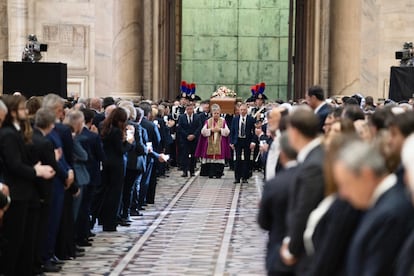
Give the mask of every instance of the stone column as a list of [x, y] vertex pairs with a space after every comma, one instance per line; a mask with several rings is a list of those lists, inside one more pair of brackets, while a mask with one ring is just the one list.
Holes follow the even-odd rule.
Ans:
[[329, 86], [331, 95], [350, 95], [360, 90], [360, 72], [361, 30], [361, 0], [337, 0], [330, 1], [331, 5], [330, 10], [330, 26], [329, 77], [330, 81]]
[[[8, 28], [7, 7], [7, 0], [0, 0], [0, 59], [3, 60], [7, 60], [8, 58], [8, 48], [9, 50], [8, 43]], [[3, 70], [1, 65], [0, 72], [0, 83], [4, 82], [3, 81]]]
[[142, 27], [140, 14], [142, 9], [142, 1], [130, 0], [115, 0], [113, 3], [114, 10], [113, 15], [113, 30], [114, 34], [113, 47], [113, 62], [114, 94], [122, 96], [135, 96], [141, 94], [142, 78], [142, 54], [141, 56], [143, 38], [142, 33]]
[[8, 60], [13, 61], [21, 61], [22, 53], [27, 40], [27, 17], [28, 15], [27, 0], [8, 0], [7, 3], [8, 32]]

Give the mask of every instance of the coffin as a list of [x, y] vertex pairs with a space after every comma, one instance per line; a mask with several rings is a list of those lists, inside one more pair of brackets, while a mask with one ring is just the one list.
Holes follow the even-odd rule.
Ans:
[[217, 104], [220, 106], [222, 115], [223, 114], [234, 114], [234, 109], [236, 102], [236, 98], [226, 97], [224, 98], [211, 98], [210, 101], [210, 108], [212, 104]]

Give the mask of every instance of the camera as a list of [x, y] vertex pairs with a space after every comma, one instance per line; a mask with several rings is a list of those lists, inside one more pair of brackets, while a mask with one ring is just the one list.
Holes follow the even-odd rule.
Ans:
[[405, 42], [403, 46], [403, 49], [395, 52], [395, 59], [400, 60], [400, 66], [414, 66], [414, 55], [413, 42]]
[[31, 34], [27, 36], [28, 41], [23, 51], [22, 56], [22, 61], [25, 62], [30, 62], [34, 63], [40, 61], [42, 57], [41, 52], [46, 52], [47, 50], [47, 44], [42, 44], [38, 42], [36, 35], [32, 34]]

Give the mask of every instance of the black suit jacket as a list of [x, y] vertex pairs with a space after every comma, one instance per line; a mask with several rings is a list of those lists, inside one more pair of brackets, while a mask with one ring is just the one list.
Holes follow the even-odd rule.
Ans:
[[413, 276], [414, 274], [414, 231], [412, 231], [411, 235], [408, 237], [404, 243], [404, 245], [401, 250], [399, 255], [396, 268], [397, 268], [397, 270], [395, 274], [397, 276], [409, 276], [407, 275]]
[[413, 207], [406, 196], [404, 189], [400, 185], [395, 185], [381, 196], [373, 207], [365, 213], [351, 243], [347, 257], [346, 275], [352, 276], [357, 275], [368, 276], [385, 275], [394, 275], [397, 256], [404, 241], [410, 233], [414, 225], [414, 212]]
[[145, 129], [146, 129], [148, 136], [148, 142], [152, 142], [152, 146], [155, 152], [160, 152], [160, 147], [161, 139], [160, 141], [161, 136], [158, 137], [155, 131], [154, 127], [154, 123], [150, 121], [146, 118], [144, 117], [141, 122], [140, 125]]
[[146, 155], [144, 141], [141, 136], [140, 133], [140, 128], [138, 124], [137, 123], [129, 122], [129, 124], [133, 125], [135, 129], [134, 137], [135, 141], [135, 142], [132, 148], [128, 153], [127, 158], [127, 168], [133, 170], [137, 170], [137, 160], [138, 156]]
[[[239, 115], [235, 117], [234, 117], [232, 121], [230, 132], [230, 143], [234, 145], [236, 145], [238, 140], [239, 131], [240, 119], [240, 115]], [[245, 129], [246, 135], [246, 139], [249, 143], [254, 142], [255, 119], [249, 115], [247, 115], [246, 120], [246, 125]]]
[[35, 188], [36, 173], [32, 163], [32, 159], [30, 156], [29, 149], [25, 144], [22, 134], [13, 126], [3, 126], [0, 130], [0, 151], [1, 157], [4, 162], [5, 171], [4, 172], [4, 181], [9, 186], [10, 194], [12, 200], [38, 200], [38, 194]]
[[[183, 147], [183, 145], [187, 145], [189, 143], [194, 143], [196, 144], [201, 131], [201, 129], [203, 126], [197, 114], [193, 114], [193, 119], [191, 124], [189, 123], [187, 118], [187, 114], [183, 114], [179, 116], [178, 125], [178, 129], [177, 129], [179, 137], [179, 142]], [[195, 135], [196, 138], [192, 141], [191, 142], [187, 140], [187, 135]]]
[[283, 239], [286, 235], [287, 229], [286, 224], [286, 220], [288, 205], [289, 186], [293, 185], [298, 169], [297, 166], [281, 171], [276, 178], [274, 178], [265, 184], [259, 210], [258, 221], [259, 225], [264, 229], [269, 231], [269, 239], [267, 247], [266, 266], [268, 272], [287, 272], [292, 271], [292, 267], [285, 266], [281, 260], [279, 252]]
[[61, 123], [56, 123], [55, 125], [55, 129], [56, 131], [59, 135], [61, 139], [62, 143], [62, 148], [66, 161], [69, 165], [69, 166], [73, 167], [73, 140], [71, 131], [70, 127]]
[[105, 117], [105, 114], [102, 112], [97, 112], [97, 111], [92, 109], [92, 110], [95, 114], [94, 118], [93, 119], [92, 124], [96, 126], [99, 130], [99, 126], [102, 121], [104, 121]]
[[326, 102], [318, 111], [316, 114], [318, 116], [319, 120], [319, 126], [320, 132], [323, 132], [323, 128], [325, 121], [327, 117], [331, 111], [331, 108]]
[[342, 275], [344, 269], [346, 256], [350, 242], [354, 234], [360, 220], [362, 213], [354, 208], [347, 202], [338, 198], [333, 203], [328, 210], [319, 222], [315, 229], [312, 239], [315, 251], [314, 255], [310, 256], [307, 261], [309, 265], [309, 269], [306, 275], [313, 276], [321, 276]]
[[310, 152], [304, 161], [304, 162], [299, 165], [298, 176], [293, 184], [289, 193], [288, 229], [288, 235], [291, 239], [289, 245], [289, 251], [298, 258], [302, 257], [304, 252], [303, 234], [306, 226], [309, 215], [318, 205], [324, 196], [324, 190], [323, 161], [323, 150], [320, 144]]
[[[31, 147], [31, 155], [33, 159], [33, 163], [36, 163], [40, 161], [43, 165], [50, 165], [57, 173], [59, 170], [58, 165], [55, 156], [53, 143], [44, 136], [39, 129], [33, 128], [33, 136], [32, 138], [33, 144]], [[39, 193], [40, 200], [45, 203], [50, 203], [52, 198], [53, 190], [53, 178], [48, 180], [40, 178], [36, 178], [36, 187]]]
[[90, 184], [93, 185], [99, 185], [100, 175], [100, 164], [105, 160], [105, 155], [103, 150], [102, 141], [99, 135], [95, 133], [84, 127], [81, 132], [81, 135], [86, 138], [85, 143], [82, 143], [82, 146], [86, 149], [88, 153], [88, 157], [87, 166], [91, 181]]
[[128, 142], [122, 140], [123, 135], [121, 130], [116, 127], [112, 127], [108, 133], [102, 137], [103, 147], [106, 157], [104, 163], [105, 167], [114, 167], [119, 168], [120, 166], [124, 168], [124, 153], [128, 152], [132, 147]]

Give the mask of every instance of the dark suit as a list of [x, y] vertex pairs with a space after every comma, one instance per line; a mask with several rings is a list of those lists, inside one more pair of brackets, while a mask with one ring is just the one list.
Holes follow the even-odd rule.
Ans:
[[326, 103], [324, 104], [323, 104], [316, 114], [318, 116], [319, 120], [319, 128], [320, 132], [323, 132], [323, 128], [325, 121], [327, 117], [331, 111], [331, 107]]
[[310, 265], [306, 275], [313, 276], [321, 276], [342, 275], [345, 264], [345, 257], [347, 253], [350, 242], [361, 218], [361, 212], [355, 209], [347, 202], [337, 198], [332, 204], [328, 210], [318, 223], [313, 234], [312, 239], [315, 251], [313, 255], [307, 258], [307, 263]]
[[382, 194], [374, 206], [366, 212], [359, 225], [350, 245], [346, 266], [346, 275], [368, 275], [372, 276], [381, 275], [394, 275], [395, 269], [395, 263], [399, 252], [404, 241], [412, 231], [414, 224], [414, 212], [413, 207], [406, 196], [405, 191], [400, 185], [397, 184], [383, 194]]
[[[42, 254], [41, 249], [46, 242], [50, 212], [54, 187], [53, 179], [46, 180], [41, 178], [36, 178], [36, 186], [38, 190], [40, 198], [40, 207], [38, 228], [33, 230], [36, 231], [37, 240], [35, 244], [35, 265], [38, 266], [42, 263]], [[44, 165], [51, 165], [56, 172], [59, 170], [55, 157], [54, 148], [53, 143], [45, 137], [39, 129], [33, 128], [33, 138], [32, 136], [33, 145], [31, 148], [31, 155], [33, 159], [33, 163], [37, 163], [39, 161]]]
[[33, 166], [29, 151], [25, 144], [22, 134], [13, 126], [4, 126], [0, 131], [0, 153], [5, 166], [4, 177], [5, 182], [9, 186], [12, 203], [3, 218], [3, 237], [7, 242], [4, 247], [0, 251], [5, 252], [1, 259], [0, 270], [6, 275], [31, 275], [31, 271], [33, 267], [35, 232], [39, 211], [39, 197], [35, 187], [36, 173]]
[[293, 167], [281, 171], [276, 178], [274, 178], [265, 184], [259, 210], [258, 223], [264, 229], [269, 231], [269, 240], [267, 245], [266, 266], [269, 275], [279, 275], [278, 274], [289, 275], [286, 273], [292, 273], [293, 269], [283, 264], [280, 257], [280, 249], [283, 239], [286, 235], [287, 230], [286, 223], [286, 218], [288, 206], [288, 201], [289, 187], [295, 179], [297, 171], [297, 167]]
[[129, 122], [129, 124], [133, 125], [135, 129], [134, 135], [135, 141], [133, 149], [128, 152], [127, 157], [127, 162], [125, 178], [122, 200], [121, 218], [128, 218], [129, 216], [130, 207], [132, 198], [133, 186], [137, 178], [142, 171], [138, 167], [138, 156], [145, 156], [147, 148], [144, 144], [141, 133], [142, 128], [138, 124], [133, 122]]
[[94, 118], [93, 119], [92, 124], [95, 125], [99, 130], [99, 126], [102, 121], [104, 121], [105, 117], [105, 114], [103, 112], [99, 112], [93, 109], [92, 110], [95, 114]]
[[[178, 125], [178, 130], [177, 128], [179, 139], [181, 160], [181, 164], [183, 169], [183, 173], [186, 174], [190, 171], [190, 174], [194, 174], [195, 166], [195, 159], [194, 155], [197, 144], [198, 139], [202, 126], [203, 126], [197, 114], [193, 114], [191, 124], [189, 121], [186, 113], [179, 116]], [[190, 141], [186, 138], [190, 135], [194, 135], [196, 139]]]
[[298, 260], [298, 275], [306, 275], [302, 273], [306, 268], [301, 265], [304, 255], [304, 250], [303, 235], [309, 215], [318, 205], [324, 196], [324, 180], [322, 164], [323, 166], [323, 148], [319, 145], [312, 150], [311, 150], [303, 162], [299, 165], [298, 176], [294, 184], [289, 192], [288, 230], [288, 236], [290, 237], [289, 250]]
[[250, 144], [254, 142], [254, 138], [255, 120], [251, 116], [247, 115], [246, 118], [245, 137], [240, 137], [239, 129], [240, 125], [240, 115], [233, 118], [230, 131], [230, 143], [234, 145], [236, 157], [234, 166], [235, 176], [235, 181], [240, 181], [240, 179], [246, 180], [249, 178], [250, 170], [250, 154], [251, 156]]
[[[155, 199], [155, 192], [157, 183], [156, 170], [156, 161], [154, 155], [150, 155], [147, 159], [147, 168], [141, 180], [140, 186], [139, 197], [139, 208], [146, 202], [147, 203], [153, 204]], [[154, 125], [155, 124], [144, 117], [141, 122], [140, 125], [146, 130], [148, 139], [147, 142], [152, 142], [153, 151], [160, 152], [161, 146], [161, 136], [158, 127]]]
[[407, 275], [413, 276], [414, 274], [414, 231], [412, 231], [411, 235], [408, 237], [404, 243], [404, 245], [400, 251], [396, 267], [396, 271], [395, 275], [398, 276], [409, 276]]
[[102, 180], [103, 186], [105, 190], [101, 213], [102, 222], [104, 231], [112, 231], [116, 228], [118, 220], [118, 210], [120, 205], [123, 188], [124, 178], [124, 154], [131, 149], [131, 145], [127, 142], [122, 142], [123, 133], [118, 127], [112, 127], [110, 131], [102, 137], [104, 153], [107, 155], [103, 165]]

